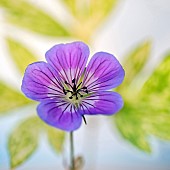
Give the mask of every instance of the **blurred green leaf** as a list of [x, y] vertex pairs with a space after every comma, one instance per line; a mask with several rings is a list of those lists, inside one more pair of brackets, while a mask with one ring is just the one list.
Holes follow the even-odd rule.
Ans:
[[13, 60], [22, 74], [24, 74], [24, 72], [27, 66], [32, 63], [36, 61], [37, 59], [29, 50], [20, 43], [19, 43], [14, 40], [10, 38], [9, 39], [8, 37], [7, 42], [11, 56]]
[[23, 96], [22, 94], [18, 92], [4, 84], [5, 83], [0, 82], [0, 115], [6, 113], [6, 111], [9, 111], [17, 108], [28, 104], [32, 102], [32, 101]]
[[[151, 134], [161, 139], [166, 140], [170, 140], [170, 134], [169, 130], [170, 124], [170, 114], [166, 112], [160, 111], [160, 112], [155, 109], [154, 110], [156, 111], [152, 111], [152, 109], [148, 111], [148, 115], [145, 117], [143, 121], [144, 123], [143, 125], [145, 130], [147, 130], [149, 134]], [[166, 105], [165, 107], [167, 107]]]
[[151, 152], [151, 147], [149, 141], [149, 135], [153, 135], [161, 139], [168, 140], [170, 140], [170, 133], [169, 129], [170, 125], [170, 114], [159, 109], [157, 109], [156, 104], [154, 108], [150, 105], [152, 103], [143, 103], [139, 100], [138, 102], [127, 103], [127, 101], [124, 106], [124, 107], [115, 117], [116, 126], [123, 137], [125, 139], [138, 148], [146, 152]]
[[[123, 83], [123, 85], [127, 87], [132, 81], [135, 77], [142, 69], [150, 55], [151, 47], [151, 42], [147, 41], [148, 42], [145, 42], [141, 44], [140, 44], [128, 55], [124, 61], [123, 68], [124, 66], [125, 72], [126, 74], [125, 79]], [[123, 87], [122, 85], [121, 87]]]
[[116, 6], [118, 2], [118, 0], [108, 0], [106, 4], [106, 1], [104, 0], [89, 0], [91, 1], [84, 0], [78, 1], [80, 0], [62, 0], [67, 6], [75, 17], [79, 20], [84, 22], [84, 21], [93, 19], [94, 22], [99, 21], [97, 22], [101, 22], [103, 18], [107, 16]]
[[47, 126], [49, 127], [47, 127], [48, 138], [51, 145], [57, 153], [61, 153], [63, 149], [63, 146], [65, 141], [65, 137], [66, 133], [65, 132], [52, 127]]
[[159, 137], [160, 138], [170, 140], [170, 133], [169, 129], [170, 125], [170, 109], [169, 105], [170, 101], [170, 54], [168, 54], [156, 69], [148, 80], [144, 85], [140, 93], [140, 97], [141, 103], [146, 104], [144, 103], [149, 103], [149, 107], [153, 110], [152, 114], [149, 115], [149, 119], [152, 124], [152, 126], [148, 126], [148, 128], [151, 132], [153, 134]]
[[38, 145], [39, 123], [39, 119], [36, 117], [32, 117], [30, 118], [29, 118], [22, 123], [15, 129], [14, 130], [10, 136], [9, 140], [8, 145], [10, 156], [10, 160], [11, 168], [14, 168], [18, 166], [27, 160], [36, 149]]
[[145, 131], [144, 127], [143, 129], [143, 118], [144, 114], [142, 114], [142, 111], [136, 103], [131, 104], [126, 102], [122, 110], [114, 117], [116, 125], [123, 138], [127, 140], [132, 144], [138, 148], [142, 150], [147, 152], [151, 152], [151, 149], [149, 144], [147, 140], [148, 135], [148, 131]]
[[76, 15], [76, 7], [77, 9], [76, 5], [77, 7], [76, 3], [77, 5], [76, 0], [62, 0], [68, 8], [72, 13], [74, 15]]
[[158, 66], [151, 76], [146, 82], [143, 87], [140, 94], [141, 97], [144, 102], [148, 102], [148, 101], [152, 103], [153, 107], [156, 107], [154, 106], [164, 109], [165, 112], [169, 112], [170, 114], [170, 107], [167, 106], [169, 106], [170, 98], [170, 54], [168, 54], [164, 59], [162, 63]]
[[170, 125], [170, 109], [169, 105], [170, 99], [170, 85], [169, 87], [170, 81], [170, 54], [164, 58], [161, 64], [157, 67], [151, 76], [148, 80], [144, 85], [137, 99], [136, 97], [132, 98], [126, 98], [124, 108], [120, 112], [120, 113], [115, 116], [115, 121], [118, 128], [123, 137], [137, 147], [142, 150], [149, 152], [151, 151], [151, 147], [149, 143], [148, 136], [152, 135], [165, 140], [170, 140], [170, 133], [169, 129]]
[[7, 17], [8, 21], [18, 26], [23, 27], [27, 29], [44, 35], [53, 36], [69, 36], [69, 34], [68, 32], [62, 25], [52, 18], [47, 14], [40, 9], [37, 8], [37, 7], [30, 4], [23, 0], [16, 0], [18, 1], [12, 0], [1, 0], [0, 2], [0, 6], [6, 8], [7, 12]]
[[98, 19], [101, 21], [103, 19], [117, 6], [118, 2], [118, 0], [107, 0], [107, 4], [105, 0], [90, 0], [90, 7], [89, 5], [90, 16], [94, 16], [93, 17], [95, 20]]
[[80, 0], [82, 1], [76, 0], [62, 0], [66, 5], [76, 19], [77, 20], [76, 24], [73, 25], [73, 33], [75, 36], [80, 38], [88, 42], [92, 34], [95, 30], [113, 10], [114, 10], [118, 3], [118, 0], [108, 0], [107, 2], [104, 0], [89, 0], [91, 1], [85, 0]]

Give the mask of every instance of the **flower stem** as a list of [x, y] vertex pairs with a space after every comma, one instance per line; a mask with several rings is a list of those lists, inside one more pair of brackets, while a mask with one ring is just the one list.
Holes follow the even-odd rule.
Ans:
[[71, 131], [70, 134], [70, 155], [71, 167], [70, 165], [71, 169], [69, 170], [75, 170], [74, 157], [74, 146], [73, 135], [73, 131]]

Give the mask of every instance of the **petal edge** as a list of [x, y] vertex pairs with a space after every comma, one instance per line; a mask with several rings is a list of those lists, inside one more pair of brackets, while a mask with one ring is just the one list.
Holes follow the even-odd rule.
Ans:
[[76, 82], [77, 81], [83, 72], [85, 68], [86, 63], [89, 55], [89, 49], [87, 45], [82, 42], [77, 42], [79, 41], [65, 44], [59, 44], [54, 46], [49, 50], [45, 54], [47, 62], [55, 69], [56, 69], [60, 76], [63, 80], [69, 82], [70, 84], [75, 77]]
[[57, 102], [53, 100], [48, 100], [50, 101], [46, 101], [39, 104], [37, 108], [37, 112], [39, 117], [45, 122], [49, 125], [54, 126], [52, 127], [58, 128], [62, 130], [67, 131], [69, 132], [77, 129], [80, 127], [82, 120], [82, 119], [81, 115], [76, 112], [75, 111], [71, 106], [69, 103], [59, 102], [58, 104]]
[[114, 88], [121, 84], [124, 78], [125, 73], [124, 70], [118, 60], [111, 54], [104, 52], [99, 52], [95, 54], [94, 55], [90, 61], [86, 69], [86, 72], [84, 77], [83, 86], [86, 86], [90, 91], [107, 90]]

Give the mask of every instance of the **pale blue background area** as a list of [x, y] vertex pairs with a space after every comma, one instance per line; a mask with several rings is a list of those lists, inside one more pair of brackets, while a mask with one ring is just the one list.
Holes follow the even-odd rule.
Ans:
[[[108, 123], [108, 119], [104, 117], [96, 118], [92, 118], [88, 119], [88, 126], [83, 125], [75, 134], [75, 145], [76, 155], [80, 155], [84, 156], [85, 162], [85, 170], [102, 170], [106, 169], [110, 170], [114, 169], [119, 170], [141, 170], [145, 169], [149, 170], [153, 169], [154, 170], [160, 169], [161, 170], [170, 170], [170, 143], [156, 139], [153, 137], [150, 138], [150, 142], [152, 143], [153, 153], [151, 154], [147, 154], [143, 152], [138, 150], [131, 145], [130, 145], [125, 141], [123, 141], [116, 131]], [[51, 147], [48, 145], [46, 137], [43, 133], [40, 139], [40, 144], [37, 150], [29, 160], [16, 170], [47, 170], [45, 169], [53, 170], [57, 169], [64, 170], [63, 165], [63, 159], [68, 160], [66, 155], [69, 155], [68, 150], [69, 145], [66, 141], [64, 154], [60, 155], [55, 154]], [[5, 118], [1, 118], [0, 123], [1, 128], [0, 135], [0, 170], [9, 170], [9, 159], [7, 149], [7, 138], [11, 130], [17, 123], [22, 117], [18, 118], [18, 113], [14, 113], [13, 115]]]
[[[163, 56], [170, 48], [170, 0], [122, 0], [116, 12], [113, 13], [97, 31], [93, 37], [92, 41], [91, 50], [92, 52], [101, 51], [107, 51], [113, 53], [121, 60], [123, 60], [123, 56], [138, 43], [148, 39], [152, 40], [153, 44], [151, 58], [141, 74], [142, 76], [147, 78], [148, 74], [148, 70], [152, 71], [156, 65], [161, 60]], [[85, 170], [152, 170], [170, 170], [170, 143], [157, 139], [152, 136], [150, 138], [153, 150], [153, 154], [147, 154], [138, 150], [122, 139], [117, 131], [108, 123], [108, 119], [104, 117], [88, 118], [88, 126], [83, 125], [76, 133], [75, 136], [76, 145], [75, 143], [76, 155], [83, 155], [85, 159]], [[0, 12], [0, 66], [0, 78], [9, 83], [13, 86], [19, 89], [21, 80], [21, 77], [11, 61], [5, 45], [4, 38], [7, 34], [19, 40], [22, 40], [28, 47], [32, 48], [35, 53], [43, 58], [45, 52], [55, 43], [60, 43], [63, 39], [48, 39], [33, 35], [26, 31], [18, 30], [5, 22], [1, 10]], [[68, 142], [65, 143], [65, 150], [64, 155], [56, 155], [48, 144], [46, 137], [42, 134], [39, 147], [37, 150], [29, 160], [16, 170], [62, 170], [63, 160], [68, 154]], [[0, 170], [9, 170], [9, 159], [7, 149], [7, 139], [12, 129], [23, 119], [30, 114], [29, 108], [16, 111], [8, 116], [4, 117], [0, 117]], [[54, 4], [55, 0], [30, 0], [28, 1], [34, 2], [54, 17], [59, 16], [59, 21], [64, 22], [63, 17], [69, 18], [68, 14], [62, 11], [62, 5], [58, 5], [61, 7], [56, 11]], [[142, 84], [142, 80], [138, 81]]]

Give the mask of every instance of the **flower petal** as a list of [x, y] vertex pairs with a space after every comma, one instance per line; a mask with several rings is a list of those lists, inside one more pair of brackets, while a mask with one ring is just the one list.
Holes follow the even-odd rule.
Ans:
[[26, 70], [24, 76], [22, 83], [22, 87], [21, 88], [23, 92], [27, 97], [32, 99], [35, 100], [40, 101], [49, 99], [64, 95], [63, 91], [62, 90], [62, 86], [60, 83], [57, 72], [48, 64], [44, 62], [36, 62], [34, 63], [29, 65]]
[[46, 54], [46, 58], [47, 62], [53, 66], [58, 72], [60, 76], [63, 80], [69, 82], [70, 84], [75, 77], [76, 83], [83, 72], [85, 68], [86, 63], [89, 55], [89, 49], [87, 45], [81, 42], [72, 42], [74, 43], [62, 44], [56, 45], [49, 50]]
[[87, 67], [82, 86], [85, 86], [90, 91], [107, 90], [115, 87], [121, 84], [124, 78], [124, 76], [125, 74], [123, 69], [118, 60], [111, 54], [103, 52], [99, 52], [95, 54], [90, 61], [90, 62]]
[[116, 92], [102, 91], [103, 92], [98, 92], [91, 95], [84, 99], [81, 104], [80, 111], [80, 112], [82, 115], [87, 114], [91, 115], [100, 114], [107, 115], [111, 115], [119, 111], [123, 106], [123, 101], [121, 96], [117, 93]]
[[54, 100], [51, 100], [40, 103], [39, 106], [38, 104], [37, 110], [39, 117], [45, 122], [50, 125], [63, 130], [68, 131], [72, 131], [78, 129], [80, 126], [82, 121], [82, 117], [81, 116], [71, 104], [61, 100], [59, 101]]

